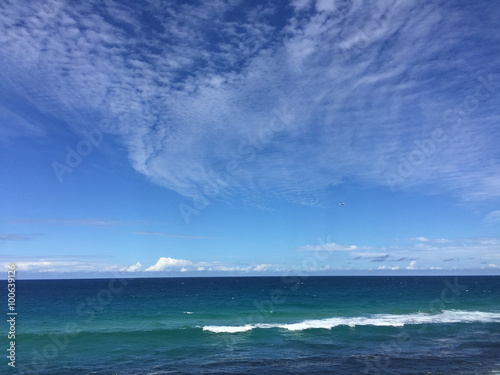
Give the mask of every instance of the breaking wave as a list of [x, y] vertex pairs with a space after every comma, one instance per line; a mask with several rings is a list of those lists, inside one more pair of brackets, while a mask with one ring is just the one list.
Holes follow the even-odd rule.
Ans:
[[293, 331], [301, 331], [309, 329], [331, 329], [338, 326], [347, 326], [351, 327], [362, 326], [388, 326], [399, 327], [407, 325], [430, 324], [469, 323], [500, 323], [500, 313], [494, 312], [466, 311], [449, 310], [438, 314], [420, 313], [415, 313], [403, 315], [383, 314], [379, 314], [363, 317], [338, 317], [315, 320], [306, 320], [301, 322], [285, 324], [266, 323], [256, 324], [249, 324], [238, 326], [204, 326], [202, 330], [217, 333], [235, 333], [249, 331], [257, 328], [262, 329], [278, 328]]

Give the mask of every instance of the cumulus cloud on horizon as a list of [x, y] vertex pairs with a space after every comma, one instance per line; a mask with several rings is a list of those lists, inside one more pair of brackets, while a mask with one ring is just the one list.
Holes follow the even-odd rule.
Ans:
[[120, 269], [120, 271], [125, 272], [135, 272], [141, 269], [142, 268], [142, 264], [139, 262], [137, 262], [137, 263], [128, 267]]
[[185, 272], [189, 271], [206, 272], [218, 271], [227, 272], [248, 272], [253, 269], [255, 271], [264, 271], [273, 265], [267, 264], [252, 266], [245, 266], [245, 267], [226, 264], [219, 262], [208, 262], [204, 261], [200, 262], [195, 262], [188, 260], [180, 259], [176, 259], [169, 257], [160, 257], [155, 264], [145, 269], [146, 272], [153, 272], [174, 271]]
[[[367, 247], [329, 243], [317, 246], [307, 245], [300, 248], [306, 257], [297, 263], [284, 264], [262, 263], [240, 264], [225, 263], [218, 261], [194, 261], [186, 259], [177, 259], [170, 257], [160, 257], [154, 264], [145, 267], [142, 261], [126, 266], [93, 260], [85, 261], [72, 259], [54, 258], [38, 259], [34, 258], [16, 262], [21, 275], [25, 274], [38, 275], [48, 274], [61, 275], [70, 273], [83, 275], [92, 274], [108, 274], [126, 278], [118, 273], [142, 275], [146, 273], [182, 273], [189, 272], [199, 274], [224, 273], [236, 275], [271, 273], [287, 274], [289, 272], [333, 272], [345, 270], [370, 271], [374, 262], [380, 264], [375, 269], [393, 271], [469, 270], [496, 270], [500, 261], [500, 239], [495, 237], [479, 237], [460, 239], [427, 239], [428, 241], [410, 241], [406, 244], [401, 244], [379, 247], [375, 246]], [[320, 252], [333, 252], [336, 258], [325, 258]], [[7, 267], [9, 263], [3, 262], [3, 268]]]
[[145, 271], [149, 272], [162, 271], [174, 268], [182, 268], [187, 266], [191, 266], [193, 264], [190, 260], [175, 259], [168, 257], [161, 257], [157, 262], [157, 263], [152, 266], [148, 267]]

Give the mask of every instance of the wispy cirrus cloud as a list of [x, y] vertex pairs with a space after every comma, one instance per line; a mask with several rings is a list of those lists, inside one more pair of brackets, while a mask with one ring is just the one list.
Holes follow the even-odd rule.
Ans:
[[346, 245], [334, 243], [324, 243], [326, 244], [316, 245], [306, 245], [302, 247], [300, 247], [301, 250], [310, 251], [352, 251], [359, 250], [368, 249], [368, 247], [359, 247], [355, 245]]
[[428, 238], [424, 237], [414, 237], [416, 238], [411, 238], [410, 240], [422, 242], [428, 242], [429, 240]]
[[410, 238], [410, 241], [413, 241], [423, 243], [445, 243], [452, 242], [448, 239], [441, 238], [435, 239], [431, 239], [421, 236], [420, 237]]
[[484, 222], [489, 225], [496, 224], [500, 223], [500, 210], [497, 210], [489, 212], [484, 219]]
[[160, 236], [171, 237], [182, 238], [201, 239], [212, 239], [216, 237], [205, 236], [187, 235], [159, 232], [145, 232], [141, 231], [143, 232], [132, 232], [135, 234], [151, 236]]
[[0, 233], [0, 241], [23, 241], [30, 240], [33, 238], [32, 237], [27, 235], [15, 233]]
[[[254, 6], [242, 2], [224, 1], [195, 4], [94, 2], [70, 5], [62, 1], [35, 1], [25, 4], [7, 1], [0, 7], [0, 24], [4, 32], [0, 39], [0, 60], [7, 68], [0, 76], [10, 90], [28, 101], [31, 109], [65, 122], [77, 133], [104, 123], [106, 131], [124, 145], [134, 169], [152, 181], [189, 198], [199, 193], [221, 197], [236, 194], [256, 196], [271, 192], [301, 203], [328, 187], [341, 184], [347, 175], [365, 183], [396, 188], [416, 188], [430, 184], [440, 191], [452, 192], [467, 201], [500, 197], [500, 163], [496, 152], [500, 134], [495, 98], [500, 87], [498, 54], [490, 53], [500, 44], [496, 34], [484, 35], [475, 25], [486, 13], [494, 13], [494, 4], [466, 5], [460, 10], [451, 4], [411, 2], [293, 2], [291, 6], [269, 2]], [[34, 131], [33, 120], [5, 104], [1, 116], [19, 117], [19, 135]], [[212, 187], [229, 161], [240, 166], [227, 183]], [[455, 108], [463, 106], [468, 95], [474, 98], [477, 87], [482, 87], [474, 105], [460, 121]], [[269, 131], [278, 111], [286, 118], [286, 124], [273, 123], [279, 131]], [[428, 146], [437, 127], [442, 130], [442, 141]], [[273, 22], [276, 14], [290, 14], [284, 25]], [[247, 17], [235, 21], [231, 16], [242, 11]], [[414, 163], [403, 174], [401, 165]], [[14, 137], [16, 128], [9, 128], [9, 134]]]
[[17, 219], [13, 221], [18, 224], [35, 225], [59, 225], [82, 226], [107, 227], [112, 227], [122, 225], [150, 224], [154, 222], [148, 221], [136, 221], [116, 220], [85, 218], [79, 219]]

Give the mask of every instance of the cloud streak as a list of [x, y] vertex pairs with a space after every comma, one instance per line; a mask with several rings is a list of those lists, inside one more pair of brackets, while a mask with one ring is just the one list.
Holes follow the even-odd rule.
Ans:
[[492, 211], [485, 216], [484, 222], [489, 225], [497, 224], [500, 223], [500, 210], [494, 210], [496, 211]]
[[23, 241], [30, 240], [33, 238], [31, 237], [26, 235], [14, 233], [2, 233], [4, 234], [0, 234], [0, 241]]
[[160, 232], [132, 232], [135, 234], [151, 236], [157, 236], [174, 237], [178, 238], [199, 239], [212, 239], [216, 237], [205, 236], [185, 235], [168, 233]]
[[317, 245], [307, 245], [300, 248], [301, 250], [310, 251], [353, 251], [358, 250], [367, 249], [367, 247], [359, 247], [355, 245], [345, 245], [334, 243], [325, 243], [327, 244]]
[[104, 227], [112, 227], [122, 225], [152, 224], [154, 222], [148, 221], [135, 221], [113, 220], [104, 219], [84, 218], [78, 219], [17, 219], [13, 221], [17, 224], [34, 225], [58, 225], [81, 226]]

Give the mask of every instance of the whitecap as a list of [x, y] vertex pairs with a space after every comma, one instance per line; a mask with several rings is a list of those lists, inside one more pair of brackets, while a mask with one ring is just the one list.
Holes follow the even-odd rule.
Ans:
[[401, 327], [406, 325], [429, 324], [476, 323], [500, 323], [500, 313], [492, 312], [470, 311], [448, 310], [438, 314], [422, 313], [415, 313], [402, 315], [388, 314], [378, 314], [362, 317], [336, 317], [323, 319], [307, 320], [299, 322], [284, 324], [248, 324], [241, 326], [205, 326], [202, 330], [218, 333], [232, 333], [245, 332], [257, 328], [264, 329], [275, 328], [284, 329], [290, 331], [301, 331], [309, 329], [331, 329], [335, 327], [342, 326], [356, 327], [357, 326], [384, 326]]
[[252, 330], [255, 326], [251, 325], [247, 325], [243, 326], [205, 326], [203, 327], [203, 331], [208, 331], [216, 333], [225, 333], [223, 332], [230, 333], [244, 332], [247, 331]]

